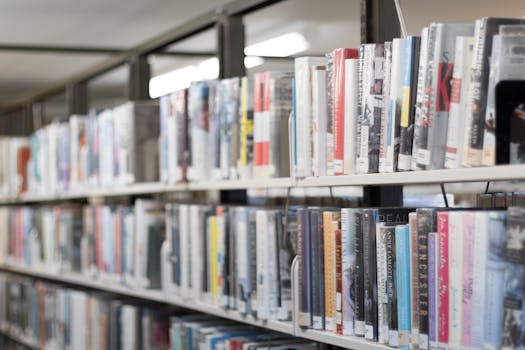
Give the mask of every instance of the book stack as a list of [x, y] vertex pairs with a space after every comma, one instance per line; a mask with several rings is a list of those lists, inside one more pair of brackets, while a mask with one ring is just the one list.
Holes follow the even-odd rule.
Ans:
[[496, 86], [503, 80], [524, 80], [525, 62], [520, 48], [525, 47], [525, 21], [521, 19], [484, 17], [471, 24], [434, 23], [423, 29], [421, 37], [410, 36], [384, 43], [364, 44], [358, 49], [338, 49], [327, 55], [327, 59], [312, 57], [296, 58], [295, 65], [296, 98], [294, 105], [292, 171], [298, 177], [439, 169], [486, 165], [523, 163], [523, 134], [517, 122], [522, 112], [518, 111], [511, 116], [500, 112], [501, 121], [497, 129]]

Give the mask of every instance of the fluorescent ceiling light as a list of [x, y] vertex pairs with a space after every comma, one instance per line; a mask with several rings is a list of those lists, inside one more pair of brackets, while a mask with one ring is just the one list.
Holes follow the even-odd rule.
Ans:
[[246, 56], [262, 56], [281, 57], [285, 57], [293, 55], [306, 50], [309, 48], [309, 44], [303, 35], [297, 32], [293, 32], [275, 37], [246, 47], [244, 51]]
[[[217, 79], [219, 75], [219, 62], [216, 57], [212, 57], [197, 64], [188, 66], [165, 73], [151, 78], [149, 84], [149, 93], [151, 98], [155, 98], [183, 89], [188, 88], [192, 82], [196, 81]], [[244, 62], [246, 68], [252, 68], [263, 64], [265, 60], [260, 57], [248, 56], [250, 57], [245, 57]]]
[[261, 65], [264, 64], [264, 60], [262, 57], [254, 56], [246, 56], [244, 59], [244, 64], [247, 69], [253, 68]]

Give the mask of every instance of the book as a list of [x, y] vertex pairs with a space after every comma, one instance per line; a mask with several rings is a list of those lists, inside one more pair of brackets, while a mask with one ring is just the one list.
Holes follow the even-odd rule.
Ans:
[[471, 342], [472, 302], [473, 286], [473, 280], [474, 240], [475, 223], [474, 213], [470, 212], [465, 212], [463, 216], [463, 275], [462, 287], [463, 293], [462, 304], [462, 331], [461, 342], [462, 346], [471, 347]]
[[242, 179], [252, 178], [253, 174], [253, 141], [254, 143], [253, 134], [253, 117], [254, 109], [253, 93], [254, 89], [253, 84], [253, 78], [249, 77], [243, 77], [241, 80], [241, 95], [239, 109], [240, 107], [240, 144], [238, 168], [239, 177]]
[[205, 179], [208, 173], [208, 162], [209, 124], [210, 112], [208, 103], [210, 88], [206, 82], [195, 82], [189, 87], [188, 94], [188, 130], [189, 146], [187, 164], [187, 178], [191, 181], [201, 180]]
[[438, 276], [437, 271], [437, 259], [439, 255], [437, 241], [437, 234], [434, 232], [430, 232], [428, 236], [428, 297], [429, 301], [428, 310], [429, 330], [428, 337], [430, 349], [438, 349], [438, 315], [437, 280]]
[[520, 24], [524, 24], [525, 20], [517, 18], [506, 18], [484, 17], [476, 21], [474, 36], [473, 58], [471, 72], [471, 79], [470, 83], [472, 92], [469, 98], [466, 119], [467, 128], [469, 133], [462, 161], [462, 165], [467, 166], [477, 166], [481, 165], [482, 159], [484, 128], [486, 112], [490, 62], [489, 58], [492, 51], [493, 37], [498, 32], [499, 26], [503, 25]]
[[410, 343], [411, 321], [411, 290], [410, 283], [411, 279], [410, 272], [410, 254], [406, 254], [410, 251], [410, 229], [408, 224], [406, 225], [397, 225], [395, 231], [395, 238], [396, 258], [395, 265], [396, 279], [397, 301], [398, 333], [398, 347], [404, 350], [409, 349]]
[[440, 211], [436, 213], [437, 229], [437, 244], [438, 248], [437, 269], [437, 289], [438, 307], [437, 312], [438, 318], [437, 322], [438, 336], [438, 343], [441, 348], [448, 344], [449, 328], [449, 242], [449, 226], [448, 222], [449, 218], [449, 213], [446, 211]]
[[343, 163], [344, 167], [344, 174], [352, 174], [356, 172], [357, 136], [357, 124], [359, 116], [358, 94], [359, 86], [358, 76], [359, 58], [353, 58], [345, 60], [345, 80], [344, 125], [344, 159]]
[[461, 344], [462, 326], [463, 285], [463, 214], [459, 212], [449, 211], [448, 230], [449, 239], [448, 243], [449, 255], [449, 342], [449, 347], [459, 348]]
[[414, 123], [416, 110], [416, 97], [421, 95], [421, 90], [420, 81], [423, 80], [421, 71], [424, 67], [421, 63], [426, 54], [426, 44], [428, 29], [423, 29], [422, 37], [409, 36], [402, 39], [403, 60], [401, 64], [402, 74], [401, 76], [403, 89], [399, 125], [399, 152], [397, 162], [397, 171], [410, 170], [411, 164], [414, 127]]
[[[504, 305], [499, 300], [504, 300], [505, 276], [505, 252], [507, 232], [506, 231], [507, 213], [499, 211], [492, 211], [488, 213], [488, 225], [486, 226], [487, 236], [487, 255], [485, 281], [485, 299], [483, 323], [483, 346], [486, 348], [497, 348], [501, 346], [503, 319], [503, 309]], [[476, 215], [484, 215], [480, 213]], [[472, 334], [476, 334], [475, 330]]]
[[326, 68], [323, 66], [312, 67], [312, 108], [311, 133], [312, 141], [311, 164], [312, 166], [311, 175], [316, 176], [323, 176], [327, 174], [326, 141], [326, 127], [328, 114], [326, 98], [327, 96], [327, 79]]
[[[344, 152], [345, 96], [345, 59], [358, 58], [358, 50], [354, 49], [345, 48], [343, 49], [337, 49], [332, 52], [332, 78], [331, 80], [333, 95], [331, 96], [333, 99], [332, 103], [333, 109], [330, 116], [327, 128], [328, 154], [327, 158], [328, 160], [327, 170], [328, 176], [332, 174], [332, 167], [329, 160], [333, 159], [333, 175], [340, 175], [344, 173]], [[331, 140], [333, 140], [333, 158], [330, 153], [330, 148]]]
[[337, 290], [336, 273], [336, 230], [332, 222], [339, 219], [340, 216], [340, 212], [323, 211], [322, 224], [323, 229], [324, 267], [324, 271], [321, 272], [324, 276], [324, 293], [325, 303], [324, 316], [325, 330], [333, 332], [337, 332], [336, 317]]
[[379, 160], [379, 149], [381, 122], [381, 112], [383, 107], [382, 90], [384, 75], [383, 69], [384, 55], [384, 44], [365, 44], [363, 60], [363, 94], [361, 115], [360, 136], [360, 150], [357, 161], [357, 171], [360, 173], [371, 173], [378, 172]]
[[[393, 60], [393, 44], [390, 40], [384, 43], [384, 64], [383, 62], [384, 76], [382, 93], [383, 103], [383, 107], [381, 110], [380, 131], [379, 154], [379, 172], [387, 172], [388, 165], [389, 161], [393, 163], [393, 146], [395, 134], [391, 132], [391, 128], [395, 128], [390, 109], [390, 103], [392, 85], [395, 85], [398, 79], [397, 75], [398, 71], [392, 70]], [[389, 153], [389, 145], [391, 151]]]
[[465, 116], [470, 89], [470, 68], [472, 63], [473, 41], [473, 37], [467, 36], [457, 36], [456, 43], [455, 57], [450, 96], [450, 109], [445, 152], [445, 160], [444, 164], [445, 168], [458, 168], [461, 164], [461, 158], [465, 142], [462, 142], [462, 136], [465, 140], [467, 136], [465, 121]]
[[354, 298], [355, 305], [354, 328], [354, 332], [356, 336], [365, 337], [365, 284], [364, 274], [365, 270], [364, 251], [364, 241], [362, 219], [362, 209], [356, 209], [355, 214], [355, 254], [356, 258], [354, 280], [354, 291], [355, 295]]
[[[525, 26], [500, 26], [499, 34], [494, 35], [493, 40], [489, 74], [486, 107], [485, 122], [483, 134], [483, 142], [482, 165], [488, 166], [492, 166], [496, 164], [496, 138], [495, 131], [497, 127], [496, 120], [496, 106], [495, 95], [496, 85], [503, 80], [521, 80], [525, 79], [524, 69], [525, 63], [521, 50], [525, 45]], [[517, 28], [522, 27], [522, 34], [513, 29], [508, 30], [505, 28]]]
[[[313, 138], [315, 134], [314, 123], [321, 121], [319, 114], [321, 112], [316, 106], [314, 100], [314, 91], [322, 82], [322, 78], [317, 76], [317, 80], [314, 75], [318, 69], [313, 67], [326, 65], [326, 59], [322, 57], [301, 57], [294, 60], [296, 102], [298, 101], [295, 106], [296, 130], [296, 134], [301, 141], [297, 145], [297, 163], [294, 174], [298, 177], [305, 177], [312, 176], [312, 158], [313, 154], [312, 145], [316, 145]], [[318, 99], [322, 94], [315, 94]], [[314, 113], [314, 109], [317, 109], [317, 113]]]
[[503, 324], [501, 340], [501, 349], [515, 349], [521, 347], [523, 336], [523, 325], [522, 321], [523, 317], [523, 281], [521, 276], [523, 276], [524, 262], [523, 246], [524, 226], [523, 218], [525, 213], [523, 208], [519, 207], [509, 207], [507, 212], [506, 235], [507, 235], [504, 253], [506, 265], [505, 270], [503, 313]]
[[455, 45], [456, 37], [462, 35], [472, 35], [474, 25], [466, 24], [434, 23], [429, 27], [428, 48], [428, 65], [426, 66], [425, 89], [422, 112], [416, 122], [416, 133], [414, 139], [416, 162], [416, 169], [438, 169], [443, 168], [446, 139], [446, 134], [450, 104], [450, 91], [455, 51]]
[[300, 299], [298, 320], [298, 324], [302, 327], [310, 327], [312, 324], [312, 304], [311, 285], [312, 281], [311, 250], [311, 233], [310, 214], [308, 209], [304, 208], [298, 208], [298, 230], [299, 232], [298, 243], [300, 263], [299, 267], [300, 293]]
[[341, 243], [342, 255], [341, 259], [343, 276], [342, 277], [342, 311], [343, 335], [354, 335], [355, 301], [355, 287], [354, 282], [356, 270], [356, 254], [355, 250], [356, 238], [356, 215], [357, 209], [341, 208]]
[[323, 226], [324, 222], [323, 218], [323, 214], [320, 208], [312, 209], [310, 211], [311, 239], [311, 289], [312, 311], [312, 328], [315, 329], [321, 330], [325, 329], [325, 286], [324, 273], [325, 269], [324, 262], [324, 235]]

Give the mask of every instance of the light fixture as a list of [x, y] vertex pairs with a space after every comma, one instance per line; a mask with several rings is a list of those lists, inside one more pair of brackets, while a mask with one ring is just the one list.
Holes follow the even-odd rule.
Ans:
[[246, 56], [260, 56], [281, 57], [285, 57], [293, 55], [306, 50], [309, 48], [309, 43], [301, 33], [295, 32], [284, 34], [246, 47], [244, 51]]
[[[150, 79], [149, 86], [149, 93], [151, 98], [155, 98], [189, 87], [192, 81], [217, 79], [219, 75], [219, 62], [217, 57], [212, 57], [197, 64], [188, 66], [171, 71], [167, 73], [156, 76]], [[264, 64], [264, 59], [260, 57], [248, 56], [244, 60], [245, 68], [251, 68]]]

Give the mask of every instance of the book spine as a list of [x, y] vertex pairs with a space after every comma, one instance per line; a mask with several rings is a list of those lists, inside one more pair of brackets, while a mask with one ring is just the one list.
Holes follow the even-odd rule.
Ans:
[[249, 314], [249, 307], [248, 297], [250, 292], [249, 287], [250, 287], [249, 282], [249, 262], [251, 257], [248, 255], [249, 251], [248, 228], [248, 209], [240, 207], [235, 209], [236, 213], [236, 223], [235, 258], [237, 278], [236, 302], [237, 310], [243, 314]]
[[387, 268], [386, 273], [386, 280], [387, 284], [386, 291], [388, 302], [388, 345], [392, 347], [399, 347], [398, 307], [397, 307], [398, 289], [396, 285], [396, 261], [397, 255], [396, 255], [395, 226], [388, 226], [386, 229], [385, 239], [386, 251], [386, 264]]
[[410, 272], [410, 232], [409, 225], [397, 225], [395, 231], [395, 251], [396, 258], [395, 263], [395, 267], [397, 299], [398, 337], [398, 347], [403, 350], [408, 350], [410, 345], [411, 319], [411, 288], [410, 283], [411, 279]]
[[359, 89], [359, 103], [360, 109], [358, 131], [358, 151], [356, 163], [356, 171], [361, 174], [368, 173], [369, 165], [368, 152], [369, 154], [369, 129], [370, 127], [368, 119], [367, 105], [367, 101], [370, 97], [370, 91], [369, 89], [372, 72], [371, 73], [372, 48], [370, 44], [365, 44], [360, 47], [360, 61], [359, 80], [360, 84]]
[[462, 240], [463, 213], [455, 212], [449, 212], [449, 225], [448, 229], [449, 235], [449, 307], [449, 340], [448, 344], [451, 349], [458, 349], [461, 343], [462, 323], [461, 317], [462, 312], [463, 294], [463, 238]]
[[[403, 171], [411, 170], [412, 159], [415, 122], [421, 113], [424, 84], [424, 73], [426, 69], [428, 47], [428, 26], [422, 30], [421, 39], [413, 38], [412, 42], [408, 44], [410, 48], [410, 52], [409, 56], [411, 61], [404, 79], [403, 87], [403, 101], [400, 124], [400, 151], [398, 159], [398, 170]], [[414, 85], [417, 89], [413, 89]], [[415, 104], [415, 108], [411, 107]]]
[[393, 42], [384, 42], [384, 77], [382, 90], [383, 108], [381, 109], [380, 126], [379, 158], [378, 168], [379, 172], [387, 172], [389, 162], [393, 163], [393, 151], [393, 143], [391, 137], [393, 136], [391, 132], [392, 125], [391, 98], [391, 94], [393, 79], [392, 75], [396, 75], [398, 73], [392, 71], [392, 60]]
[[444, 166], [450, 169], [459, 167], [461, 162], [461, 157], [463, 153], [463, 142], [461, 137], [468, 137], [462, 133], [465, 129], [465, 115], [467, 111], [467, 101], [469, 92], [470, 80], [469, 74], [472, 61], [473, 37], [458, 36], [456, 40], [455, 59], [451, 87], [449, 120], [448, 124]]
[[378, 324], [378, 342], [382, 344], [388, 344], [388, 335], [389, 331], [388, 324], [388, 310], [387, 283], [386, 279], [387, 275], [386, 250], [386, 231], [383, 223], [377, 223], [375, 232], [376, 236], [376, 246], [377, 268], [377, 288], [378, 310], [377, 316]]
[[429, 301], [429, 349], [438, 349], [437, 336], [437, 289], [437, 252], [436, 233], [430, 232], [428, 238], [428, 279]]
[[238, 171], [241, 179], [252, 178], [253, 156], [254, 128], [254, 108], [253, 93], [254, 89], [253, 84], [253, 79], [248, 77], [243, 77], [241, 83], [241, 101], [240, 105], [241, 123], [240, 134], [241, 132], [240, 141], [240, 159]]
[[379, 151], [381, 124], [381, 117], [384, 104], [382, 92], [384, 79], [384, 44], [372, 44], [372, 58], [370, 75], [370, 85], [366, 86], [367, 89], [370, 88], [370, 97], [365, 101], [366, 105], [365, 109], [369, 125], [368, 142], [368, 166], [367, 173], [377, 173], [379, 166]]
[[333, 89], [334, 93], [333, 98], [333, 103], [334, 111], [333, 116], [334, 158], [334, 175], [340, 175], [344, 173], [344, 141], [345, 119], [345, 59], [354, 58], [358, 57], [358, 51], [354, 49], [348, 49], [336, 49], [333, 53]]
[[419, 270], [418, 261], [418, 241], [417, 218], [417, 213], [409, 213], [409, 228], [410, 260], [411, 286], [410, 284], [411, 292], [411, 329], [410, 344], [411, 348], [419, 348], [419, 295], [418, 274]]
[[267, 154], [269, 145], [269, 140], [264, 136], [269, 133], [268, 118], [268, 110], [265, 99], [265, 92], [266, 86], [264, 73], [255, 73], [254, 77], [254, 132], [253, 137], [254, 141], [253, 156], [253, 173], [255, 177], [262, 172], [267, 165], [265, 158], [265, 154]]
[[522, 347], [522, 340], [525, 334], [522, 321], [524, 316], [523, 287], [523, 278], [525, 262], [525, 254], [523, 244], [516, 244], [515, 242], [522, 241], [523, 233], [525, 229], [525, 209], [521, 207], [509, 207], [507, 213], [507, 222], [506, 229], [507, 237], [504, 251], [506, 264], [505, 273], [505, 285], [503, 309], [503, 317], [502, 342], [501, 340], [502, 349], [517, 349]]
[[325, 330], [332, 332], [336, 332], [335, 313], [335, 295], [336, 293], [335, 288], [336, 284], [335, 269], [335, 236], [332, 230], [332, 213], [327, 211], [323, 212], [323, 230], [324, 262], [324, 287], [325, 292], [324, 296], [325, 300], [325, 312], [324, 316], [325, 322]]
[[364, 278], [364, 239], [363, 235], [362, 212], [360, 211], [356, 211], [355, 216], [355, 270], [353, 279], [354, 281], [355, 303], [354, 332], [356, 336], [364, 337], [365, 333], [365, 323]]
[[437, 70], [437, 56], [438, 38], [438, 32], [442, 26], [433, 22], [428, 29], [428, 37], [426, 59], [424, 74], [424, 80], [422, 92], [421, 109], [416, 116], [413, 144], [413, 149], [412, 170], [419, 170], [424, 169], [426, 165], [430, 163], [429, 136], [429, 128], [433, 120], [435, 111], [433, 108], [435, 101], [435, 92], [434, 88], [435, 82], [435, 77]]
[[368, 340], [378, 341], [378, 310], [377, 287], [377, 268], [376, 245], [376, 221], [377, 209], [364, 209], [362, 218], [363, 230], [363, 242], [364, 278], [364, 294], [365, 316], [365, 338]]
[[333, 124], [335, 111], [334, 100], [334, 96], [336, 92], [334, 90], [334, 52], [331, 52], [326, 55], [327, 59], [327, 104], [328, 114], [326, 124], [326, 175], [334, 175], [334, 143]]
[[416, 104], [416, 92], [418, 92], [419, 86], [418, 81], [419, 77], [416, 71], [421, 68], [420, 63], [420, 45], [426, 45], [426, 42], [428, 30], [423, 29], [422, 38], [410, 36], [404, 39], [401, 44], [402, 56], [401, 62], [403, 75], [402, 76], [402, 88], [400, 105], [399, 132], [399, 152], [396, 165], [395, 170], [410, 170], [411, 164], [413, 137], [413, 133]]
[[312, 324], [312, 317], [311, 310], [312, 306], [311, 295], [311, 254], [310, 217], [309, 210], [302, 208], [298, 210], [298, 226], [299, 238], [298, 242], [300, 261], [299, 273], [300, 283], [300, 303], [298, 319], [298, 324], [302, 327], [310, 327]]
[[[465, 212], [463, 219], [463, 285], [462, 312], [462, 330], [461, 343], [463, 347], [471, 347], [471, 333], [472, 311], [473, 264], [474, 252], [474, 231], [475, 229], [474, 212]], [[478, 239], [477, 232], [476, 233], [476, 239]]]
[[417, 231], [418, 238], [417, 242], [418, 258], [418, 263], [419, 307], [419, 349], [428, 349], [429, 323], [429, 313], [428, 264], [428, 256], [429, 252], [428, 245], [428, 236], [430, 232], [435, 232], [436, 228], [435, 221], [435, 213], [433, 209], [417, 209]]
[[270, 282], [268, 279], [269, 276], [265, 273], [268, 261], [266, 261], [268, 240], [271, 240], [271, 237], [267, 237], [269, 223], [268, 220], [268, 214], [266, 210], [256, 210], [256, 219], [257, 253], [256, 257], [257, 265], [257, 316], [259, 319], [266, 320], [269, 318], [270, 312], [269, 298]]
[[312, 176], [312, 131], [311, 127], [312, 123], [312, 117], [315, 118], [315, 114], [312, 114], [312, 89], [313, 85], [312, 68], [313, 64], [317, 64], [321, 65], [325, 64], [324, 59], [321, 58], [303, 57], [295, 59], [295, 72], [296, 100], [297, 102], [295, 112], [297, 121], [296, 124], [297, 129], [296, 132], [300, 140], [297, 145], [297, 163], [294, 174], [298, 177], [305, 177]]
[[445, 347], [448, 343], [449, 323], [449, 268], [448, 225], [448, 211], [437, 212], [437, 234], [438, 256], [437, 262], [438, 278], [437, 285], [438, 283], [438, 341], [441, 348]]
[[489, 212], [474, 212], [474, 228], [475, 236], [473, 244], [473, 268], [472, 277], [473, 281], [472, 286], [472, 303], [471, 330], [471, 348], [483, 348], [484, 332], [485, 306], [485, 297], [486, 293], [485, 288], [486, 281], [488, 245]]
[[354, 335], [355, 298], [355, 293], [352, 289], [354, 286], [355, 264], [355, 241], [356, 237], [355, 218], [355, 210], [344, 208], [341, 211], [341, 243], [342, 255], [341, 259], [342, 265], [342, 313], [343, 330], [342, 334], [350, 336]]
[[332, 225], [335, 236], [335, 277], [336, 282], [335, 295], [336, 296], [335, 303], [335, 309], [336, 331], [337, 334], [342, 335], [343, 333], [343, 288], [342, 253], [342, 243], [341, 220], [341, 216], [340, 212], [337, 212], [332, 215]]
[[313, 113], [312, 118], [312, 174], [315, 176], [322, 176], [326, 175], [326, 129], [327, 109], [326, 105], [327, 85], [326, 69], [320, 65], [313, 68], [312, 75], [313, 84], [312, 99], [312, 109]]
[[312, 329], [324, 330], [325, 326], [325, 291], [324, 274], [325, 270], [323, 252], [324, 252], [323, 229], [323, 216], [321, 210], [312, 210], [310, 214], [311, 232], [312, 236], [311, 251], [312, 284], [311, 282], [312, 318]]
[[345, 88], [344, 117], [345, 121], [344, 128], [344, 174], [354, 174], [356, 170], [356, 160], [357, 154], [356, 150], [357, 144], [357, 122], [359, 117], [358, 94], [358, 73], [359, 59], [355, 58], [345, 60]]

